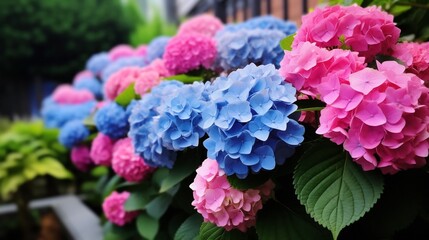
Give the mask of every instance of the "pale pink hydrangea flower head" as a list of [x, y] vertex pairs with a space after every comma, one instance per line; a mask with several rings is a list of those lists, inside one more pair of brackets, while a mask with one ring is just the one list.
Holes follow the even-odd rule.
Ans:
[[172, 75], [186, 73], [192, 70], [196, 70], [202, 67], [208, 69], [212, 67], [216, 57], [217, 52], [216, 47], [216, 42], [211, 38], [201, 34], [192, 33], [188, 34], [183, 34], [173, 37], [167, 44], [163, 57], [165, 66]]
[[83, 146], [76, 146], [72, 148], [71, 153], [71, 160], [75, 167], [81, 171], [88, 171], [93, 164], [90, 155], [89, 147], [81, 145]]
[[52, 95], [53, 100], [57, 103], [64, 104], [78, 104], [90, 101], [95, 100], [95, 98], [91, 91], [85, 89], [79, 90], [78, 90], [67, 84], [63, 84], [63, 85], [58, 86], [55, 90]]
[[130, 182], [139, 182], [143, 180], [149, 176], [155, 169], [149, 166], [145, 163], [143, 158], [134, 153], [134, 149], [131, 138], [125, 138], [117, 141], [114, 146], [113, 150], [112, 161], [112, 167], [115, 172], [126, 180]]
[[90, 152], [90, 156], [95, 165], [97, 165], [110, 166], [111, 164], [114, 140], [100, 132], [97, 135], [94, 139], [92, 143]]
[[126, 67], [121, 69], [113, 74], [109, 78], [105, 84], [104, 88], [106, 96], [109, 100], [113, 100], [121, 93], [131, 84], [136, 82], [137, 81], [141, 78], [143, 73], [142, 68], [138, 67]]
[[181, 24], [179, 30], [178, 29], [178, 34], [187, 34], [196, 33], [205, 35], [209, 37], [214, 37], [217, 32], [223, 28], [223, 24], [219, 19], [212, 15], [208, 14], [201, 14], [203, 15], [196, 16], [188, 20]]
[[93, 78], [94, 76], [94, 74], [90, 71], [88, 70], [84, 70], [79, 72], [74, 76], [73, 81], [75, 83], [85, 78]]
[[381, 8], [374, 6], [363, 8], [356, 5], [351, 6], [332, 6], [321, 9], [317, 8], [312, 12], [302, 17], [302, 25], [297, 34], [293, 43], [293, 47], [297, 47], [300, 43], [308, 41], [315, 43], [318, 47], [333, 48], [341, 48], [343, 44], [351, 48], [352, 51], [359, 52], [359, 55], [365, 57], [367, 62], [371, 62], [376, 54], [388, 54], [391, 49], [397, 42], [400, 34], [400, 30], [393, 21], [393, 16], [381, 10]]
[[141, 77], [136, 80], [135, 85], [135, 92], [140, 95], [144, 95], [145, 94], [153, 87], [159, 84], [162, 79], [166, 77], [171, 76], [170, 72], [166, 69], [164, 62], [162, 59], [156, 59], [149, 65], [142, 68], [142, 73]]
[[231, 187], [223, 170], [219, 168], [218, 163], [214, 160], [206, 159], [196, 171], [197, 173], [193, 183], [189, 186], [193, 191], [193, 195], [194, 199], [192, 203], [196, 210], [203, 216], [204, 220], [215, 224], [219, 227], [223, 227], [228, 231], [234, 229], [238, 229], [244, 232], [250, 227], [254, 226], [256, 222], [255, 218], [257, 213], [262, 207], [262, 201], [268, 199], [274, 187], [274, 183], [269, 181], [258, 189], [238, 190]]
[[114, 191], [107, 197], [104, 200], [102, 207], [104, 214], [109, 221], [114, 224], [119, 226], [123, 226], [130, 222], [134, 219], [139, 215], [139, 211], [131, 211], [127, 212], [124, 207], [125, 202], [126, 202], [130, 195], [130, 193], [125, 191], [120, 193]]
[[121, 44], [117, 46], [116, 46], [110, 50], [108, 54], [110, 60], [114, 61], [121, 58], [135, 56], [135, 50], [130, 46], [125, 44]]
[[402, 61], [407, 67], [406, 72], [414, 73], [420, 78], [424, 80], [427, 87], [429, 87], [429, 42], [423, 43], [417, 43], [411, 42], [409, 43], [399, 43], [394, 47], [392, 55]]
[[146, 56], [147, 52], [147, 45], [142, 45], [138, 46], [135, 50], [135, 55], [138, 56], [142, 57]]
[[[330, 101], [321, 112], [320, 125], [316, 132], [330, 139], [337, 144], [342, 144], [356, 162], [360, 164], [365, 171], [380, 168], [382, 172], [392, 174], [402, 170], [421, 167], [425, 165], [429, 147], [429, 90], [423, 85], [423, 81], [413, 74], [404, 73], [405, 67], [394, 61], [388, 61], [381, 63], [377, 63], [378, 70], [366, 68], [351, 74], [348, 82], [341, 82], [333, 75], [329, 80], [332, 91], [319, 91], [330, 95]], [[320, 88], [327, 87], [320, 84]]]

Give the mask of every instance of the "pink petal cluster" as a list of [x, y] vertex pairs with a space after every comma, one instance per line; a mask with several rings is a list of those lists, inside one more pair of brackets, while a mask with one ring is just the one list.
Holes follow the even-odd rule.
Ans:
[[178, 29], [178, 34], [187, 34], [196, 33], [205, 35], [209, 37], [214, 37], [217, 31], [221, 30], [223, 28], [223, 24], [222, 23], [219, 19], [212, 15], [208, 14], [204, 14], [192, 18], [181, 24], [179, 30]]
[[250, 227], [255, 225], [255, 218], [257, 213], [262, 207], [262, 201], [269, 197], [274, 186], [273, 182], [269, 181], [260, 189], [237, 190], [231, 187], [223, 170], [220, 169], [217, 162], [211, 159], [206, 159], [196, 171], [197, 173], [193, 183], [189, 186], [193, 191], [194, 200], [192, 204], [199, 213], [204, 217], [204, 221], [208, 221], [226, 229], [227, 230], [238, 229], [244, 232]]
[[72, 148], [71, 153], [71, 160], [75, 167], [81, 171], [87, 171], [93, 164], [90, 155], [89, 147], [81, 145], [83, 146], [76, 146]]
[[320, 9], [319, 8], [302, 18], [302, 25], [297, 34], [293, 43], [293, 47], [297, 46], [301, 43], [307, 41], [316, 43], [317, 46], [330, 48], [334, 47], [341, 48], [343, 43], [354, 51], [359, 52], [359, 55], [365, 57], [367, 62], [371, 62], [376, 54], [387, 54], [391, 48], [395, 45], [399, 37], [400, 31], [393, 21], [393, 16], [381, 10], [381, 8], [374, 6], [363, 8], [354, 4], [353, 6], [333, 6]]
[[125, 211], [124, 205], [131, 193], [125, 191], [121, 193], [114, 191], [107, 197], [104, 200], [102, 207], [104, 214], [110, 222], [119, 226], [122, 226], [130, 222], [139, 215], [139, 211], [131, 211], [129, 212]]
[[122, 177], [126, 180], [130, 182], [138, 182], [143, 180], [151, 174], [155, 169], [147, 165], [141, 157], [135, 154], [131, 138], [124, 138], [116, 142], [114, 146], [112, 158], [112, 167], [116, 174]]
[[146, 56], [147, 52], [147, 45], [142, 45], [138, 46], [135, 50], [135, 55], [138, 56], [142, 57]]
[[192, 33], [188, 34], [181, 34], [172, 38], [167, 45], [163, 56], [165, 67], [173, 74], [177, 74], [186, 73], [192, 70], [196, 70], [202, 67], [209, 69], [213, 64], [215, 60], [217, 52], [216, 47], [216, 42], [211, 38], [201, 34]]
[[429, 41], [424, 43], [399, 43], [394, 47], [392, 55], [397, 58], [401, 60], [407, 67], [406, 71], [415, 74], [420, 78], [424, 80], [427, 87], [429, 87]]
[[78, 104], [90, 101], [95, 100], [95, 98], [91, 91], [85, 89], [79, 90], [75, 89], [70, 85], [64, 84], [59, 86], [55, 89], [55, 90], [52, 95], [53, 100], [57, 103], [64, 104]]
[[429, 141], [429, 100], [428, 89], [423, 85], [423, 81], [413, 74], [404, 73], [405, 67], [393, 61], [386, 61], [381, 64], [377, 62], [378, 70], [366, 68], [351, 74], [348, 81], [341, 80], [335, 75], [328, 76], [325, 82], [319, 86], [319, 90], [322, 94], [322, 99], [326, 99], [327, 107], [321, 111], [320, 126], [316, 132], [330, 139], [337, 144], [344, 144], [344, 148], [348, 151], [353, 159], [362, 166], [365, 171], [380, 168], [383, 173], [393, 174], [400, 170], [421, 167], [426, 163], [425, 157], [428, 157]]
[[77, 82], [82, 79], [87, 78], [93, 78], [94, 76], [94, 75], [91, 71], [87, 70], [84, 70], [79, 72], [74, 76], [73, 81], [74, 83]]
[[114, 61], [121, 58], [135, 56], [135, 51], [131, 46], [124, 44], [119, 44], [121, 45], [116, 46], [110, 50], [108, 54], [110, 59], [110, 60]]
[[142, 68], [138, 67], [125, 67], [111, 75], [105, 84], [104, 88], [106, 96], [108, 99], [113, 100], [121, 93], [131, 84], [136, 82], [140, 78], [141, 78], [143, 73]]
[[315, 43], [304, 42], [289, 51], [285, 51], [285, 55], [280, 64], [280, 74], [299, 91], [313, 97], [319, 97], [318, 86], [323, 82], [325, 77], [334, 74], [341, 79], [347, 79], [350, 74], [365, 68], [364, 58], [358, 56], [357, 52], [352, 52], [348, 50], [336, 49], [330, 51], [323, 48], [317, 47]]
[[137, 94], [142, 95], [146, 94], [151, 88], [159, 84], [162, 78], [166, 77], [171, 75], [169, 71], [166, 68], [163, 60], [159, 59], [156, 59], [149, 65], [141, 69], [143, 73], [142, 73], [141, 77], [136, 80], [135, 85], [135, 91]]
[[90, 156], [93, 162], [97, 165], [110, 166], [111, 164], [114, 141], [106, 135], [105, 135], [100, 132], [94, 139], [92, 143], [90, 152]]

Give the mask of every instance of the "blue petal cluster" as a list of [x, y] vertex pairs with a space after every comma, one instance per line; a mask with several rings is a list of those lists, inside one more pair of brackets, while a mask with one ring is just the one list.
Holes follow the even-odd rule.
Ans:
[[286, 36], [282, 32], [275, 30], [266, 30], [256, 29], [254, 30], [241, 30], [234, 32], [226, 32], [218, 36], [217, 37], [218, 54], [217, 63], [223, 70], [233, 70], [244, 67], [250, 63], [254, 63], [258, 65], [274, 64], [278, 69], [280, 66], [280, 62], [284, 56], [284, 52], [278, 43]]
[[96, 101], [92, 101], [80, 104], [59, 104], [53, 101], [51, 97], [47, 97], [49, 98], [44, 99], [41, 112], [44, 123], [46, 127], [51, 128], [61, 128], [65, 124], [70, 121], [75, 120], [82, 120], [86, 118], [91, 114], [93, 110], [96, 105]]
[[79, 90], [85, 89], [90, 91], [98, 98], [102, 97], [103, 93], [102, 85], [100, 81], [97, 78], [93, 77], [86, 77], [78, 80], [73, 83], [74, 88], [78, 89]]
[[110, 102], [99, 109], [96, 113], [94, 117], [94, 122], [98, 130], [109, 137], [114, 139], [118, 139], [126, 136], [129, 128], [127, 112], [126, 109], [119, 105], [115, 102]]
[[179, 90], [183, 85], [183, 83], [176, 81], [163, 81], [157, 86], [153, 88], [151, 92], [144, 95], [141, 100], [137, 101], [136, 105], [134, 106], [129, 119], [130, 125], [130, 130], [128, 134], [132, 140], [135, 151], [137, 153], [142, 157], [147, 164], [153, 167], [165, 167], [172, 168], [176, 158], [176, 152], [168, 149], [162, 144], [162, 137], [156, 127], [159, 123], [160, 115], [165, 109], [165, 100], [167, 96]]
[[161, 37], [154, 38], [149, 44], [147, 48], [147, 50], [146, 59], [149, 63], [158, 58], [162, 59], [165, 49], [165, 48], [171, 38], [170, 37], [160, 36]]
[[260, 29], [273, 30], [277, 30], [282, 32], [287, 36], [295, 33], [298, 29], [296, 23], [289, 21], [285, 21], [272, 16], [261, 16], [253, 18], [252, 18], [244, 22], [245, 28], [250, 29]]
[[84, 140], [88, 137], [90, 133], [88, 129], [86, 128], [81, 120], [74, 120], [68, 122], [60, 129], [60, 133], [58, 139], [61, 144], [68, 148], [71, 148]]
[[258, 172], [262, 169], [271, 170], [278, 164], [283, 164], [286, 158], [292, 155], [295, 147], [303, 141], [304, 127], [291, 118], [291, 114], [297, 109], [295, 96], [296, 90], [291, 84], [285, 82], [273, 65], [264, 65], [258, 66], [251, 64], [244, 68], [233, 72], [226, 77], [219, 77], [213, 83], [210, 96], [210, 103], [203, 109], [201, 127], [206, 128], [209, 138], [203, 142], [208, 151], [208, 157], [216, 160], [227, 175], [235, 174], [240, 178], [244, 178], [248, 175], [249, 171]]
[[108, 54], [104, 52], [103, 52], [92, 55], [87, 61], [86, 64], [86, 69], [97, 75], [98, 74], [110, 63], [110, 60]]
[[102, 82], [106, 82], [110, 76], [121, 69], [125, 67], [132, 67], [130, 66], [142, 67], [146, 65], [146, 63], [145, 58], [141, 57], [137, 57], [133, 56], [135, 57], [126, 57], [120, 58], [113, 62], [112, 62], [105, 67], [101, 74]]

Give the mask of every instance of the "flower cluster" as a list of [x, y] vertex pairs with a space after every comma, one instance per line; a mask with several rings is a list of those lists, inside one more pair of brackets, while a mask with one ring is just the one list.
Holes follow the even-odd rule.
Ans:
[[121, 58], [131, 57], [135, 56], [135, 52], [133, 48], [131, 46], [124, 44], [120, 44], [111, 49], [108, 54], [109, 59], [113, 61], [117, 60]]
[[236, 174], [239, 178], [244, 178], [248, 175], [249, 171], [258, 172], [262, 169], [271, 170], [278, 164], [282, 164], [286, 158], [293, 154], [294, 148], [303, 141], [304, 127], [288, 116], [297, 109], [295, 96], [296, 90], [289, 84], [285, 82], [273, 65], [265, 65], [257, 66], [251, 64], [232, 73], [227, 77], [220, 77], [214, 81], [209, 98], [209, 104], [203, 109], [201, 126], [208, 131], [209, 138], [203, 142], [208, 151], [208, 157], [217, 160], [221, 168], [229, 175]]
[[125, 211], [124, 205], [127, 200], [130, 196], [130, 193], [125, 191], [121, 193], [114, 191], [105, 199], [102, 205], [103, 212], [106, 217], [110, 222], [119, 226], [122, 226], [130, 222], [139, 215], [139, 211], [131, 211], [129, 212]]
[[45, 126], [51, 128], [60, 128], [68, 122], [75, 120], [82, 120], [91, 114], [97, 102], [92, 101], [80, 104], [59, 104], [53, 101], [52, 97], [44, 99], [42, 106], [42, 116]]
[[149, 44], [147, 49], [146, 60], [149, 62], [151, 62], [157, 59], [162, 59], [163, 55], [164, 55], [165, 49], [167, 45], [171, 38], [169, 37], [162, 36], [160, 37], [154, 38]]
[[250, 227], [254, 226], [256, 222], [256, 214], [262, 207], [262, 200], [268, 198], [274, 186], [272, 182], [268, 182], [261, 187], [261, 190], [257, 189], [238, 190], [231, 187], [223, 170], [219, 168], [218, 163], [210, 159], [206, 159], [196, 171], [197, 173], [193, 183], [189, 186], [193, 191], [193, 195], [194, 199], [192, 204], [199, 213], [203, 216], [204, 220], [215, 224], [219, 227], [223, 227], [228, 231], [234, 229], [238, 229], [244, 232]]
[[61, 144], [68, 148], [73, 148], [71, 147], [75, 146], [88, 137], [90, 133], [89, 131], [80, 120], [74, 120], [68, 122], [60, 129], [60, 133], [58, 139]]
[[141, 68], [137, 67], [125, 67], [111, 75], [105, 84], [104, 89], [105, 87], [105, 94], [108, 100], [113, 100], [131, 84], [136, 82], [136, 81], [142, 77], [143, 73]]
[[367, 62], [371, 62], [376, 54], [387, 54], [396, 43], [399, 37], [400, 31], [393, 21], [393, 16], [381, 10], [381, 8], [374, 6], [365, 8], [355, 5], [351, 6], [333, 6], [315, 10], [302, 18], [302, 25], [295, 38], [293, 45], [294, 48], [306, 41], [314, 43], [319, 47], [336, 48], [350, 47], [352, 51], [359, 52], [359, 55], [365, 57]]
[[329, 78], [322, 88], [330, 87], [330, 103], [321, 111], [320, 126], [317, 130], [317, 134], [322, 134], [338, 144], [344, 144], [344, 148], [348, 151], [354, 160], [360, 164], [364, 170], [371, 170], [377, 167], [381, 169], [383, 173], [395, 173], [400, 170], [419, 167], [426, 163], [425, 159], [428, 155], [429, 141], [429, 121], [427, 117], [429, 113], [429, 99], [428, 90], [422, 83], [421, 79], [412, 74], [404, 73], [405, 67], [393, 61], [388, 61], [377, 64], [378, 70], [366, 68], [351, 74], [347, 81], [341, 81], [335, 76]]
[[406, 43], [399, 43], [394, 47], [392, 55], [397, 58], [401, 60], [407, 67], [406, 71], [415, 74], [420, 78], [424, 80], [427, 87], [429, 87], [429, 42], [423, 43]]
[[112, 167], [116, 174], [122, 177], [127, 181], [132, 182], [138, 182], [144, 180], [151, 173], [156, 169], [145, 164], [144, 160], [139, 156], [134, 153], [134, 149], [130, 138], [125, 138], [117, 141], [114, 146], [112, 157]]
[[102, 53], [95, 54], [89, 58], [87, 62], [86, 63], [86, 69], [93, 73], [95, 75], [96, 75], [100, 74], [103, 69], [110, 63], [109, 55], [107, 53], [101, 52]]
[[142, 69], [142, 74], [140, 78], [136, 79], [135, 86], [135, 92], [140, 95], [143, 95], [147, 93], [152, 88], [158, 84], [159, 84], [162, 78], [166, 77], [171, 75], [167, 69], [165, 67], [164, 61], [160, 59], [156, 59], [150, 64]]
[[102, 80], [105, 82], [115, 73], [125, 67], [142, 67], [146, 65], [146, 62], [144, 57], [137, 56], [134, 56], [130, 57], [124, 57], [112, 62], [103, 69], [101, 76]]
[[275, 30], [266, 30], [256, 29], [254, 30], [241, 30], [233, 32], [226, 32], [223, 34], [217, 36], [218, 55], [217, 60], [221, 68], [228, 71], [244, 67], [251, 63], [258, 65], [274, 64], [277, 69], [284, 55], [284, 52], [278, 43], [286, 36], [281, 31]]
[[[348, 78], [351, 73], [361, 70], [365, 67], [365, 61], [363, 57], [358, 57], [358, 52], [352, 52], [348, 50], [336, 49], [330, 51], [323, 48], [317, 47], [315, 43], [305, 42], [290, 51], [286, 51], [283, 59], [280, 64], [281, 66], [280, 71], [281, 75], [299, 91], [313, 97], [319, 96], [319, 88], [323, 91], [330, 91], [331, 86], [329, 83], [325, 84], [325, 88], [318, 87], [321, 83], [326, 81], [326, 77], [332, 77], [333, 74], [338, 78], [343, 80]], [[329, 103], [330, 103], [329, 98], [330, 94], [324, 94], [327, 99], [323, 99]]]
[[209, 37], [214, 37], [217, 32], [223, 28], [223, 25], [221, 21], [217, 18], [213, 16], [208, 14], [203, 14], [205, 15], [200, 15], [192, 18], [181, 24], [179, 30], [178, 29], [178, 34], [189, 34], [196, 33], [205, 35]]
[[73, 86], [75, 89], [80, 90], [87, 90], [91, 92], [96, 98], [101, 98], [103, 93], [102, 92], [102, 87], [101, 83], [97, 78], [93, 77], [83, 77], [78, 80], [79, 81], [74, 81]]
[[73, 81], [73, 83], [75, 83], [81, 79], [86, 78], [91, 78], [96, 76], [90, 71], [88, 70], [83, 70], [79, 72], [74, 76]]
[[96, 113], [94, 117], [94, 122], [98, 130], [102, 133], [108, 136], [113, 139], [117, 139], [126, 136], [129, 127], [128, 120], [129, 115], [127, 114], [126, 109], [114, 102], [110, 102], [101, 107]]
[[87, 146], [82, 145], [80, 146], [76, 146], [72, 148], [71, 153], [71, 160], [75, 167], [81, 171], [87, 171], [93, 164], [92, 160], [90, 156], [89, 149]]
[[167, 45], [163, 56], [165, 67], [173, 74], [179, 74], [188, 72], [192, 70], [197, 70], [202, 67], [207, 69], [211, 68], [215, 60], [216, 56], [216, 42], [212, 38], [199, 34], [193, 33], [189, 33], [191, 34], [178, 35], [172, 38]]
[[87, 102], [92, 101], [95, 99], [93, 93], [88, 90], [84, 89], [82, 90], [78, 90], [74, 88], [70, 85], [59, 85], [55, 90], [52, 95], [52, 99], [57, 103], [62, 104], [78, 104]]
[[111, 138], [106, 135], [102, 133], [98, 133], [97, 135], [92, 142], [91, 148], [90, 151], [90, 156], [93, 162], [97, 165], [110, 166], [111, 164], [112, 155], [113, 151], [113, 146], [114, 142]]

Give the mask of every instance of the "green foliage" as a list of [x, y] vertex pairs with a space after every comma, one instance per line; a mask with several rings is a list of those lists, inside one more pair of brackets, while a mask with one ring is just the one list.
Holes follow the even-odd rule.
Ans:
[[213, 224], [208, 222], [203, 222], [205, 223], [202, 223], [200, 228], [199, 239], [202, 240], [231, 240], [240, 239], [242, 240], [247, 239], [245, 235], [241, 232], [240, 231], [235, 229], [236, 230], [227, 231], [223, 228], [217, 227], [217, 226]]
[[364, 172], [358, 165], [353, 162], [348, 154], [339, 146], [327, 140], [320, 141], [306, 152], [299, 161], [294, 174], [294, 184], [298, 198], [302, 204], [306, 207], [306, 211], [319, 223], [330, 230], [336, 240], [342, 229], [362, 217], [378, 200], [383, 190], [383, 179], [380, 173], [374, 172]]
[[184, 83], [192, 83], [196, 81], [201, 81], [204, 79], [200, 76], [192, 76], [184, 74], [179, 74], [181, 75], [176, 75], [169, 77], [165, 78], [165, 80], [175, 80], [180, 81]]
[[0, 55], [0, 76], [8, 76], [17, 78], [32, 77], [36, 76], [54, 79], [69, 79], [84, 66], [85, 61], [93, 54], [101, 51], [105, 51], [117, 44], [127, 42], [129, 34], [134, 25], [134, 18], [130, 19], [124, 12], [120, 0], [69, 1], [59, 0], [1, 0], [0, 5], [0, 44], [2, 51]]
[[188, 218], [181, 224], [176, 233], [174, 237], [174, 240], [198, 240], [198, 236], [201, 224], [202, 224], [203, 220], [202, 216], [198, 213], [193, 215]]
[[139, 95], [135, 93], [134, 87], [135, 83], [131, 83], [128, 87], [115, 98], [115, 102], [124, 107], [128, 106], [131, 102], [132, 100], [140, 98], [139, 97]]
[[159, 229], [159, 223], [157, 219], [150, 216], [146, 213], [143, 213], [138, 216], [137, 221], [137, 228], [140, 235], [145, 238], [150, 240], [155, 239]]
[[57, 143], [57, 137], [58, 131], [53, 129], [45, 129], [41, 122], [17, 122], [6, 132], [0, 135], [0, 196], [5, 199], [10, 194], [18, 190], [20, 186], [34, 179], [39, 176], [49, 175], [58, 179], [68, 179], [72, 178], [72, 174], [64, 167], [59, 159], [63, 157], [66, 152], [64, 148]]
[[292, 50], [292, 44], [294, 40], [296, 33], [294, 34], [292, 34], [288, 36], [281, 40], [280, 45], [283, 50], [290, 51]]

